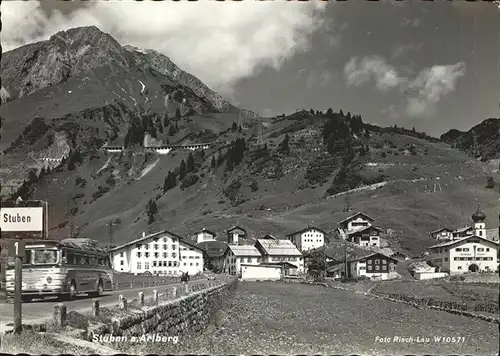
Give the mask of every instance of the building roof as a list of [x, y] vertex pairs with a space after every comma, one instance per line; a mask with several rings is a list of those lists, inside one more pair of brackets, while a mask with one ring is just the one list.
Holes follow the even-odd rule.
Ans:
[[352, 235], [357, 233], [362, 232], [366, 230], [373, 229], [378, 231], [381, 232], [384, 230], [382, 229], [377, 227], [371, 226], [364, 226], [352, 230], [348, 232], [347, 231], [347, 235]]
[[453, 232], [453, 230], [447, 227], [443, 227], [443, 228], [438, 229], [430, 232], [430, 234], [432, 234], [440, 232], [445, 230], [449, 232]]
[[262, 247], [266, 254], [271, 255], [279, 255], [298, 256], [302, 256], [302, 254], [292, 242], [288, 240], [272, 240], [258, 239], [255, 245], [259, 244]]
[[343, 223], [347, 222], [354, 219], [360, 215], [362, 215], [366, 218], [371, 221], [372, 221], [376, 220], [366, 214], [361, 212], [357, 212], [357, 213], [346, 218], [338, 223], [339, 225]]
[[213, 236], [213, 237], [217, 236], [216, 233], [213, 232], [204, 228], [203, 229], [197, 232], [197, 234], [202, 233], [207, 233]]
[[292, 263], [285, 261], [281, 262], [279, 262], [269, 263], [270, 262], [264, 263], [259, 264], [261, 265], [278, 266], [292, 268], [298, 268], [298, 266]]
[[252, 264], [247, 264], [241, 263], [240, 266], [250, 266], [255, 267], [272, 268], [280, 268], [282, 267], [277, 265], [261, 264], [256, 264], [258, 265]]
[[465, 241], [472, 238], [476, 238], [484, 241], [491, 244], [497, 245], [498, 248], [498, 243], [485, 238], [479, 236], [471, 235], [472, 236], [468, 236], [455, 240], [448, 241], [438, 244], [429, 247], [429, 249], [440, 248], [449, 246], [457, 244]]
[[285, 236], [291, 236], [295, 235], [300, 234], [307, 231], [314, 230], [318, 231], [326, 235], [326, 232], [324, 230], [317, 228], [313, 226], [310, 226], [308, 227], [295, 232], [291, 233]]
[[186, 239], [167, 230], [163, 230], [152, 234], [146, 235], [140, 238], [131, 241], [113, 248], [109, 250], [110, 252], [119, 250], [126, 247], [140, 242], [148, 239], [157, 237], [157, 236], [162, 234], [166, 234], [170, 235], [179, 240], [179, 243], [182, 243], [188, 245], [201, 251], [204, 251], [194, 243]]
[[397, 260], [384, 254], [380, 253], [376, 252], [378, 253], [372, 253], [365, 256], [349, 259], [348, 258], [348, 262], [354, 262], [366, 259], [367, 258], [378, 255], [385, 257], [395, 262], [399, 262]]
[[468, 230], [472, 229], [472, 227], [470, 226], [467, 226], [453, 230], [454, 233], [458, 233], [467, 231]]
[[261, 255], [260, 253], [255, 246], [251, 245], [228, 245], [228, 246], [225, 252], [229, 250], [231, 250], [235, 256], [253, 256], [260, 257]]
[[204, 241], [197, 244], [198, 247], [202, 249], [207, 256], [207, 257], [214, 258], [222, 257], [224, 254], [227, 248], [227, 243], [223, 241], [220, 241], [215, 240], [211, 241]]
[[270, 234], [268, 234], [264, 235], [261, 239], [265, 239], [278, 240], [278, 238]]
[[486, 219], [486, 215], [480, 210], [479, 202], [478, 205], [476, 212], [471, 216], [471, 217], [474, 222], [483, 221]]
[[247, 234], [247, 231], [241, 227], [239, 226], [232, 226], [231, 228], [227, 229], [227, 231], [228, 233], [236, 229], [240, 229], [241, 230], [246, 234]]

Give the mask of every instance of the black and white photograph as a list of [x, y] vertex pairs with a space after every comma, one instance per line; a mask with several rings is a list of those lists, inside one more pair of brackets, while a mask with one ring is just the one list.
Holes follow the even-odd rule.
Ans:
[[298, 355], [498, 355], [500, 326], [499, 255], [500, 213], [500, 1], [320, 0], [40, 1], [0, 0], [0, 353], [8, 355], [153, 355]]

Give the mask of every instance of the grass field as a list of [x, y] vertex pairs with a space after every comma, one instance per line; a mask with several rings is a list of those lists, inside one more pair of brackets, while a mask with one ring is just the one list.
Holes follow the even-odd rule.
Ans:
[[[393, 355], [410, 354], [460, 354], [489, 355], [496, 354], [498, 347], [498, 325], [431, 310], [417, 310], [401, 304], [371, 299], [348, 291], [340, 291], [317, 286], [263, 282], [259, 283], [240, 282], [234, 296], [230, 298], [213, 322], [203, 333], [195, 335], [179, 335], [179, 344], [145, 344], [133, 346], [122, 344], [123, 351], [139, 354], [201, 353], [208, 354], [309, 354], [313, 353], [332, 354], [389, 354]], [[431, 338], [430, 343], [382, 343], [375, 341], [377, 336], [394, 338], [393, 336]], [[445, 344], [434, 342], [434, 336], [458, 336], [466, 338], [462, 344]]]
[[377, 294], [389, 295], [390, 293], [401, 294], [412, 297], [423, 298], [430, 298], [441, 301], [448, 302], [465, 302], [469, 308], [473, 308], [477, 303], [489, 303], [494, 304], [498, 303], [499, 288], [497, 284], [486, 284], [470, 283], [452, 282], [447, 280], [431, 281], [433, 280], [423, 281], [397, 280], [393, 281], [389, 281], [377, 284], [370, 292]]

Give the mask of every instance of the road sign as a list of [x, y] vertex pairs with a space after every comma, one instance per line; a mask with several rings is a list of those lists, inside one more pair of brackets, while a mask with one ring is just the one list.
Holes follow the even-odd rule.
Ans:
[[17, 200], [15, 201], [4, 201], [0, 202], [0, 231], [2, 239], [47, 239], [48, 221], [48, 206], [47, 202], [41, 201], [27, 201]]

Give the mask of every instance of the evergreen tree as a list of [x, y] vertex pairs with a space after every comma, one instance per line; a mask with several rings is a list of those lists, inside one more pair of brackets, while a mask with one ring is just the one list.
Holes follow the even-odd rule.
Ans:
[[416, 132], [415, 127], [413, 127], [412, 130], [412, 132]]
[[288, 154], [290, 153], [289, 142], [289, 138], [288, 134], [286, 134], [284, 139], [283, 140], [280, 144], [278, 148], [279, 152], [286, 153], [284, 154]]
[[169, 171], [165, 179], [164, 183], [163, 192], [165, 193], [169, 190], [175, 187], [176, 185], [177, 184], [175, 175], [170, 171]]
[[365, 156], [366, 154], [366, 150], [364, 146], [362, 146], [359, 151], [359, 155], [361, 156]]
[[169, 128], [168, 134], [169, 136], [173, 136], [177, 133], [176, 132], [174, 124], [171, 124]]
[[238, 130], [238, 127], [235, 121], [234, 123], [233, 121], [231, 129], [234, 133], [235, 132]]
[[343, 117], [345, 116], [342, 109], [339, 111], [339, 115]]
[[326, 113], [327, 116], [329, 117], [333, 116], [333, 110], [330, 108], [329, 108]]
[[310, 112], [310, 114], [313, 115], [315, 114], [315, 112], [311, 107]]
[[179, 181], [183, 180], [186, 176], [186, 164], [184, 160], [182, 160], [179, 167]]
[[195, 167], [194, 158], [192, 154], [193, 153], [190, 153], [187, 160], [186, 168], [186, 172], [189, 173], [193, 172]]
[[181, 114], [179, 108], [177, 108], [175, 113], [175, 117], [176, 121], [179, 121], [181, 117]]
[[167, 111], [164, 115], [164, 120], [163, 125], [165, 128], [169, 126], [169, 118], [168, 113]]
[[212, 168], [215, 168], [216, 167], [216, 163], [215, 156], [212, 156], [211, 165]]
[[146, 213], [148, 217], [148, 224], [151, 224], [155, 219], [155, 215], [156, 215], [158, 211], [157, 207], [156, 202], [155, 200], [151, 198], [146, 206]]
[[175, 124], [175, 131], [178, 132], [179, 132], [179, 127], [177, 121]]

